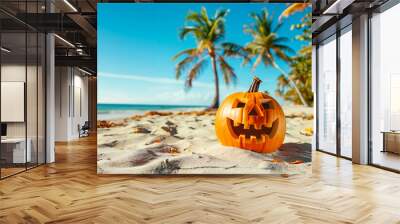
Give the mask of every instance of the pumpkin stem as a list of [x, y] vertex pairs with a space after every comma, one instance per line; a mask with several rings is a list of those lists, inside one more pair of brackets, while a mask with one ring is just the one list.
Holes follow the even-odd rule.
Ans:
[[252, 92], [258, 92], [259, 86], [262, 81], [258, 77], [254, 76], [253, 81], [248, 91], [249, 93]]

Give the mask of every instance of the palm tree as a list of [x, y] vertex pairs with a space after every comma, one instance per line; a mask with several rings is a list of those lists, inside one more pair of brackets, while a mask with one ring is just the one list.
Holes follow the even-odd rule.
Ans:
[[[307, 54], [302, 54], [293, 58], [290, 64], [291, 70], [289, 76], [296, 80], [296, 84], [301, 91], [308, 105], [313, 105], [313, 99], [311, 71], [311, 55]], [[294, 88], [291, 88], [289, 81], [285, 76], [281, 74], [277, 80], [277, 86], [276, 95], [282, 97], [286, 100], [292, 102], [296, 104], [300, 104], [302, 103]]]
[[[245, 25], [244, 32], [249, 34], [252, 36], [253, 40], [244, 47], [245, 51], [248, 53], [248, 57], [255, 58], [255, 60], [252, 66], [253, 71], [262, 62], [266, 66], [272, 66], [278, 70], [287, 77], [292, 88], [294, 88], [300, 99], [303, 105], [308, 106], [308, 105], [301, 93], [292, 79], [276, 62], [275, 58], [279, 58], [287, 62], [290, 62], [290, 58], [287, 54], [295, 52], [289, 47], [285, 43], [289, 41], [289, 39], [285, 37], [278, 37], [277, 32], [283, 23], [279, 23], [277, 26], [273, 27], [273, 19], [268, 16], [268, 10], [263, 10], [260, 14], [252, 13], [251, 16], [254, 20], [254, 24], [249, 25]], [[249, 62], [248, 59], [244, 61], [245, 64]]]
[[206, 8], [203, 7], [200, 13], [194, 12], [189, 12], [186, 18], [188, 24], [181, 29], [179, 35], [181, 39], [183, 39], [190, 34], [196, 39], [196, 47], [194, 48], [184, 50], [173, 57], [174, 61], [183, 56], [183, 59], [177, 63], [175, 70], [177, 79], [179, 79], [185, 71], [187, 71], [185, 84], [186, 88], [191, 88], [193, 80], [195, 80], [206, 67], [208, 60], [210, 60], [214, 77], [215, 91], [215, 96], [210, 108], [218, 108], [219, 104], [219, 81], [217, 63], [218, 63], [220, 72], [222, 72], [225, 83], [228, 85], [236, 80], [236, 75], [232, 66], [227, 63], [225, 56], [241, 56], [245, 57], [245, 53], [241, 47], [233, 43], [221, 43], [225, 35], [225, 18], [228, 14], [228, 10], [217, 10], [213, 18], [209, 18]]

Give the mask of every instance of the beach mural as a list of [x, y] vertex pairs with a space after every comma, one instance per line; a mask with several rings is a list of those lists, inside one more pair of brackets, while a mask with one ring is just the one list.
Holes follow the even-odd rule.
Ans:
[[103, 174], [274, 174], [290, 175], [309, 172], [311, 168], [311, 145], [313, 130], [313, 96], [311, 78], [311, 6], [303, 3], [286, 4], [270, 3], [146, 3], [140, 4], [120, 3], [114, 4], [98, 3], [98, 73], [97, 172]]

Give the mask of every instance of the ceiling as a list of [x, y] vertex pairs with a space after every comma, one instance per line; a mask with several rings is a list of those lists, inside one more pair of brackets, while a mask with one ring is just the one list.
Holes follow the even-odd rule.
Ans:
[[312, 28], [313, 40], [313, 44], [315, 44], [330, 36], [339, 30], [352, 23], [353, 18], [365, 13], [371, 12], [375, 12], [377, 8], [392, 0], [312, 0], [313, 10], [313, 23]]
[[[5, 58], [18, 58], [18, 55], [26, 55], [29, 59], [36, 52], [36, 40], [31, 40], [39, 33], [50, 32], [56, 34], [55, 43], [56, 66], [78, 66], [94, 74], [96, 73], [97, 61], [97, 14], [96, 10], [97, 0], [91, 0], [0, 0], [0, 21], [2, 33], [2, 45], [12, 50]], [[28, 44], [25, 43], [25, 32], [28, 33], [26, 40]], [[30, 35], [31, 32], [36, 35]]]

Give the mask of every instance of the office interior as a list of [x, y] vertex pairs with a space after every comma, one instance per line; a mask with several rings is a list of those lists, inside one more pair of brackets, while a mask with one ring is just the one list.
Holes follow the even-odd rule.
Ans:
[[0, 178], [3, 179], [41, 165], [55, 161], [54, 151], [56, 142], [65, 141], [72, 141], [88, 135], [89, 132], [95, 131], [96, 111], [96, 40], [95, 33], [96, 21], [96, 1], [83, 1], [73, 6], [60, 1], [33, 0], [25, 1], [6, 0], [0, 2], [0, 39], [1, 53], [0, 60], [1, 104], [0, 109], [1, 133], [0, 156]]

